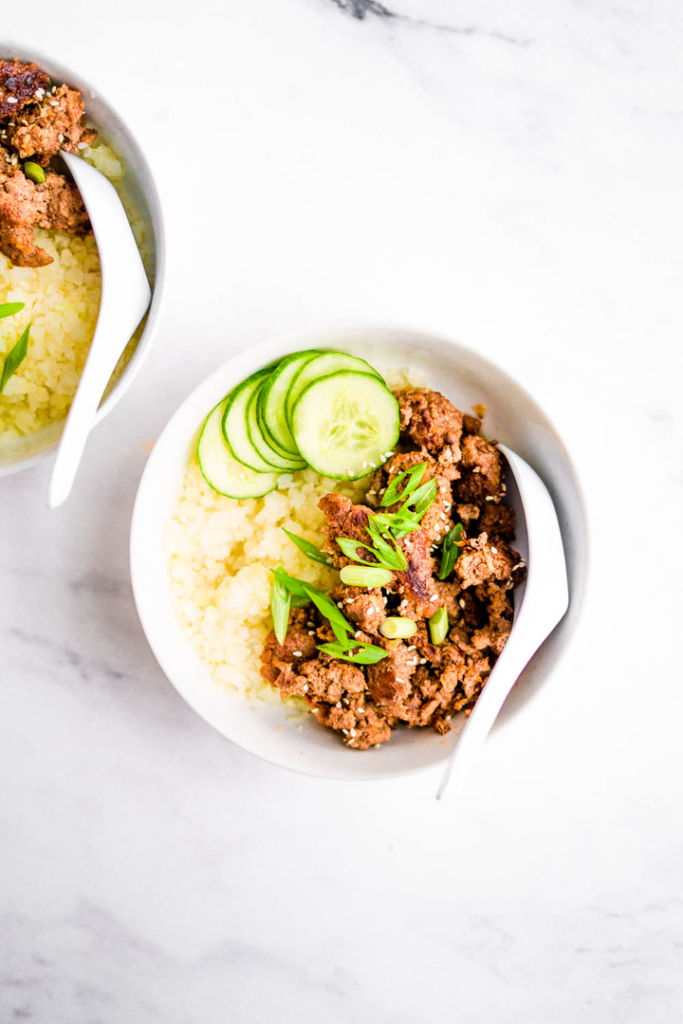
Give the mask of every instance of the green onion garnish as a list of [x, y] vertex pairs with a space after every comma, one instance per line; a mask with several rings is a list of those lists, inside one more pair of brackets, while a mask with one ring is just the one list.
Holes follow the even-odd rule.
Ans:
[[271, 589], [271, 609], [274, 632], [279, 643], [284, 644], [287, 632], [291, 602], [291, 594], [277, 577], [276, 575], [272, 582]]
[[304, 539], [282, 527], [283, 531], [293, 542], [305, 556], [312, 560], [327, 566], [331, 566], [331, 562], [327, 555], [311, 542]]
[[322, 651], [334, 658], [358, 664], [373, 664], [387, 657], [388, 652], [380, 648], [370, 644], [360, 643], [353, 643], [350, 650], [344, 648], [338, 643], [327, 643], [318, 646], [318, 650]]
[[382, 635], [389, 639], [403, 639], [411, 637], [417, 632], [417, 626], [414, 620], [402, 617], [392, 617], [385, 618], [379, 628]]
[[350, 633], [354, 633], [354, 628], [343, 616], [335, 603], [323, 593], [316, 588], [309, 584], [305, 583], [303, 585], [305, 592], [316, 606], [323, 616], [329, 620], [333, 627], [335, 626]]
[[409, 500], [408, 504], [414, 505], [414, 515], [420, 519], [436, 499], [437, 491], [437, 486], [436, 479], [431, 479], [419, 487]]
[[[404, 571], [407, 567], [407, 563], [401, 551], [393, 548], [379, 536], [379, 543], [372, 546], [353, 539], [340, 537], [336, 538], [336, 542], [346, 556], [363, 565], [378, 567], [400, 571]], [[375, 563], [358, 556], [357, 548], [362, 548], [373, 554], [376, 559]]]
[[441, 563], [439, 573], [438, 580], [445, 580], [452, 572], [460, 554], [461, 546], [461, 540], [463, 532], [463, 525], [459, 522], [449, 531], [445, 538], [443, 543]]
[[16, 344], [7, 355], [4, 361], [0, 383], [0, 393], [2, 393], [7, 383], [17, 370], [26, 357], [28, 348], [29, 335], [31, 324], [29, 323]]
[[6, 303], [0, 303], [0, 320], [13, 315], [14, 315], [22, 310], [26, 305], [22, 302], [10, 302]]
[[[400, 500], [404, 500], [410, 496], [418, 486], [423, 475], [427, 467], [427, 462], [423, 462], [397, 475], [388, 486], [381, 500], [381, 506], [386, 507], [396, 503]], [[399, 486], [405, 480], [407, 480], [403, 490], [399, 492]]]
[[440, 607], [429, 619], [429, 627], [430, 637], [432, 644], [437, 645], [443, 642], [448, 632], [449, 624], [447, 611], [445, 607]]
[[27, 178], [38, 184], [43, 184], [46, 180], [46, 176], [43, 167], [36, 163], [31, 161], [27, 161], [23, 165], [24, 172]]
[[356, 586], [369, 588], [380, 587], [389, 583], [392, 579], [392, 572], [379, 566], [375, 567], [367, 565], [357, 566], [348, 565], [342, 568], [340, 574], [342, 582], [350, 586]]

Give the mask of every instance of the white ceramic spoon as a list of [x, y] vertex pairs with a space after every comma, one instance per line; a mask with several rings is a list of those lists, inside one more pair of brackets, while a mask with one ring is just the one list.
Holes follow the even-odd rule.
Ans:
[[[476, 761], [482, 746], [516, 680], [533, 655], [564, 615], [568, 606], [568, 589], [565, 557], [556, 510], [546, 486], [533, 469], [521, 457], [500, 444], [499, 449], [507, 459], [513, 479], [508, 475], [508, 495], [518, 512], [518, 533], [525, 532], [524, 544], [520, 543], [528, 568], [527, 579], [515, 593], [515, 616], [510, 636], [491, 673], [460, 735], [437, 793], [437, 800], [442, 798], [451, 779], [456, 780], [452, 789], [460, 792]], [[512, 494], [514, 483], [517, 494]]]
[[90, 220], [98, 248], [102, 272], [102, 294], [96, 329], [77, 391], [65, 424], [51, 478], [48, 499], [49, 507], [55, 508], [63, 503], [70, 493], [77, 470], [104, 391], [121, 355], [151, 302], [151, 291], [140, 255], [126, 214], [118, 194], [109, 180], [92, 166], [74, 155], [61, 152], [80, 192]]

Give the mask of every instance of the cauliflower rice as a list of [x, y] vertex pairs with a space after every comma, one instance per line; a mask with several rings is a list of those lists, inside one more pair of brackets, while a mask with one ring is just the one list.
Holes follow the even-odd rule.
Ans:
[[[336, 572], [306, 558], [282, 530], [282, 526], [321, 547], [325, 539], [323, 528], [326, 520], [317, 503], [328, 492], [335, 490], [357, 501], [367, 490], [367, 478], [349, 482], [324, 478], [311, 469], [280, 475], [278, 489], [262, 498], [238, 501], [216, 493], [205, 480], [194, 455], [189, 464], [165, 532], [164, 544], [168, 561], [172, 604], [185, 635], [214, 681], [251, 702], [280, 704], [279, 694], [260, 676], [260, 654], [271, 627], [270, 605], [271, 569], [281, 564], [289, 574], [305, 579], [321, 589], [329, 589], [337, 579]], [[417, 370], [403, 370], [383, 373], [390, 388], [422, 385], [425, 381]]]
[[[16, 267], [0, 252], [0, 302], [23, 302], [26, 306], [20, 313], [0, 321], [0, 365], [27, 325], [32, 323], [27, 356], [0, 396], [0, 452], [11, 449], [18, 439], [37, 432], [64, 418], [70, 407], [96, 326], [101, 292], [100, 262], [94, 237], [78, 238], [66, 232], [36, 230], [36, 243], [49, 252], [55, 262], [39, 268]], [[119, 191], [124, 175], [124, 168], [115, 153], [101, 141], [79, 154], [110, 179]], [[139, 247], [145, 252], [145, 224], [122, 195]], [[117, 380], [135, 348], [143, 329], [144, 320], [123, 353], [109, 387]]]

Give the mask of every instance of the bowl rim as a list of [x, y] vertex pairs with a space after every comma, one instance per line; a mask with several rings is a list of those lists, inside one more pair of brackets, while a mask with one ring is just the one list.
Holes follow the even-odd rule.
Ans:
[[[87, 91], [107, 108], [118, 131], [124, 136], [135, 152], [139, 165], [136, 175], [148, 206], [154, 234], [154, 280], [151, 300], [147, 312], [147, 321], [137, 346], [120, 378], [99, 407], [93, 423], [93, 430], [115, 408], [135, 381], [149, 353], [157, 331], [162, 307], [165, 300], [165, 281], [167, 266], [166, 240], [167, 234], [165, 217], [158, 187], [147, 154], [138, 137], [120, 115], [117, 108], [103, 92], [90, 81], [41, 50], [25, 46], [17, 41], [0, 38], [0, 59], [14, 58], [24, 61], [32, 60], [40, 66], [42, 61], [55, 69], [64, 82], [73, 83], [83, 92]], [[12, 475], [53, 455], [59, 443], [59, 436], [41, 450], [5, 466], [0, 465], [0, 477]]]
[[[246, 361], [255, 366], [295, 350], [317, 338], [324, 345], [326, 335], [360, 331], [419, 335], [445, 342], [453, 347], [473, 354], [482, 364], [507, 377], [529, 397], [552, 427], [557, 442], [571, 472], [586, 534], [586, 544], [582, 553], [581, 570], [570, 594], [571, 630], [556, 653], [552, 673], [565, 655], [569, 640], [575, 633], [585, 611], [585, 600], [591, 561], [590, 523], [582, 480], [570, 451], [545, 408], [522, 380], [510, 372], [504, 362], [494, 361], [459, 341], [440, 328], [410, 323], [398, 324], [380, 320], [366, 321], [331, 318], [322, 325], [313, 325], [266, 338], [254, 345], [234, 352], [196, 385], [186, 396], [168, 419], [159, 435], [159, 441], [184, 414], [199, 392], [210, 388], [211, 383], [225, 374], [231, 365]], [[152, 613], [143, 597], [144, 559], [139, 558], [144, 547], [140, 535], [146, 484], [155, 465], [155, 450], [153, 450], [141, 476], [132, 512], [129, 551], [131, 580], [135, 604], [145, 637], [160, 667], [170, 684], [193, 711], [224, 738], [249, 754], [277, 767], [312, 777], [335, 781], [382, 781], [440, 769], [445, 760], [411, 767], [398, 767], [374, 774], [370, 771], [352, 777], [285, 763], [247, 745], [232, 735], [228, 736], [174, 681], [172, 664], [164, 645], [159, 642], [158, 631], [152, 624]], [[502, 712], [494, 726], [494, 731], [507, 728], [520, 712], [520, 707], [505, 718]], [[538, 690], [527, 695], [523, 708], [537, 700]]]

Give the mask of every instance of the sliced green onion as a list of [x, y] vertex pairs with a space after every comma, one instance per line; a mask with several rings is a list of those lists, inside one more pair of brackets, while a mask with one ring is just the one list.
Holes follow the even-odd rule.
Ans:
[[429, 629], [431, 642], [435, 645], [442, 643], [448, 633], [449, 623], [447, 611], [445, 607], [441, 607], [429, 618]]
[[279, 580], [276, 576], [272, 581], [271, 592], [271, 610], [274, 632], [279, 643], [283, 644], [285, 640], [288, 626], [291, 602], [291, 594]]
[[[423, 462], [397, 475], [391, 482], [386, 489], [381, 501], [381, 506], [386, 507], [396, 503], [397, 501], [406, 499], [417, 488], [424, 473], [427, 467], [427, 462]], [[408, 478], [403, 490], [399, 492], [399, 485], [407, 478]]]
[[21, 302], [0, 303], [0, 320], [13, 315], [19, 312], [25, 307], [25, 303]]
[[379, 628], [382, 635], [389, 639], [402, 639], [412, 637], [417, 631], [417, 626], [414, 620], [402, 617], [387, 617], [381, 624]]
[[36, 163], [31, 161], [24, 162], [23, 169], [26, 177], [38, 184], [43, 184], [46, 180], [46, 176], [43, 167]]
[[310, 602], [310, 598], [306, 593], [304, 589], [304, 582], [287, 574], [282, 566], [279, 566], [275, 569], [271, 569], [271, 571], [278, 581], [292, 594], [308, 603]]
[[393, 575], [391, 571], [382, 567], [360, 566], [353, 566], [349, 565], [342, 568], [340, 574], [342, 582], [350, 586], [356, 586], [370, 588], [380, 587], [389, 583], [392, 579]]
[[0, 393], [2, 393], [7, 383], [17, 370], [27, 355], [30, 328], [32, 327], [30, 322], [17, 342], [7, 355], [4, 361], [0, 383]]
[[303, 586], [304, 590], [321, 613], [326, 618], [332, 623], [333, 628], [335, 624], [343, 630], [353, 633], [354, 629], [341, 613], [336, 604], [328, 597], [310, 584], [304, 583]]
[[314, 544], [289, 531], [283, 527], [283, 531], [293, 542], [305, 556], [312, 560], [328, 566], [332, 565], [330, 560], [326, 554]]
[[461, 546], [461, 540], [464, 528], [462, 524], [458, 523], [449, 531], [445, 538], [443, 543], [441, 563], [439, 573], [438, 580], [445, 580], [451, 573], [460, 554]]
[[348, 649], [343, 648], [339, 643], [329, 643], [318, 645], [317, 649], [329, 655], [334, 658], [358, 664], [373, 664], [387, 657], [388, 652], [380, 648], [370, 644], [361, 643], [353, 645], [353, 653], [348, 653]]
[[[337, 537], [336, 542], [346, 556], [363, 565], [375, 567], [379, 566], [389, 569], [405, 570], [407, 564], [404, 557], [400, 551], [396, 551], [386, 544], [387, 551], [383, 553], [377, 548], [349, 538]], [[377, 562], [371, 562], [358, 556], [357, 550], [359, 547], [368, 551], [376, 557]]]
[[437, 494], [437, 484], [434, 478], [418, 488], [407, 504], [414, 505], [415, 515], [420, 519], [434, 502]]

